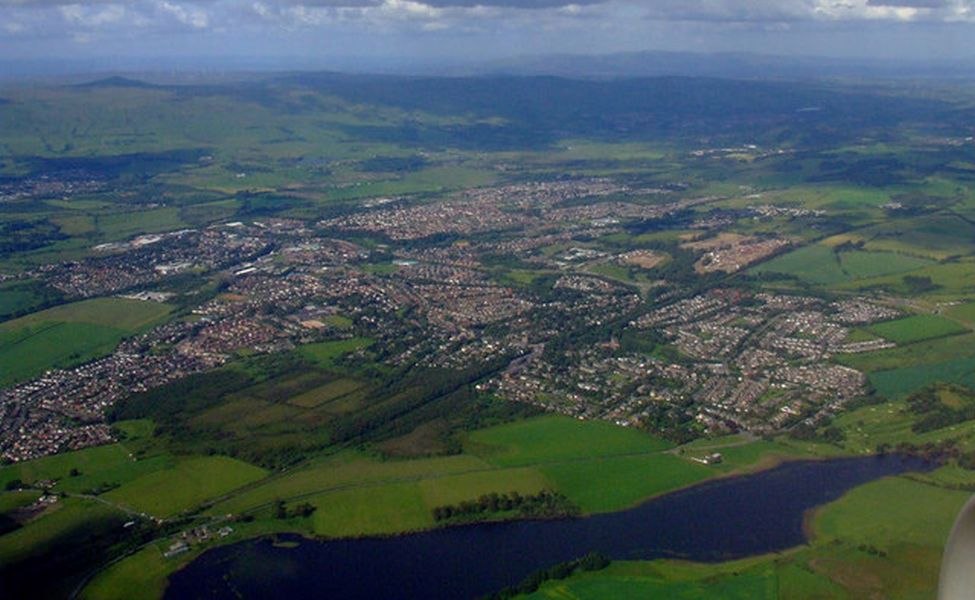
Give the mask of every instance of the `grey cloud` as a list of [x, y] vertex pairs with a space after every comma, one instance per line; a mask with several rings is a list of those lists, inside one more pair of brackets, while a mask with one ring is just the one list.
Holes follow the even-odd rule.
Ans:
[[938, 9], [950, 7], [950, 3], [946, 0], [868, 0], [867, 4], [870, 6], [881, 7], [897, 7]]
[[604, 4], [607, 0], [576, 0], [572, 1], [558, 0], [425, 0], [424, 4], [440, 8], [453, 7], [467, 7], [486, 6], [506, 8], [531, 9], [537, 9], [560, 8], [571, 5], [585, 5]]
[[[463, 8], [490, 7], [524, 9], [543, 9], [560, 8], [572, 5], [582, 6], [587, 5], [604, 4], [609, 0], [411, 0], [415, 3], [437, 8]], [[295, 6], [333, 8], [363, 8], [383, 5], [383, 0], [282, 0], [277, 2], [268, 2], [268, 4]]]

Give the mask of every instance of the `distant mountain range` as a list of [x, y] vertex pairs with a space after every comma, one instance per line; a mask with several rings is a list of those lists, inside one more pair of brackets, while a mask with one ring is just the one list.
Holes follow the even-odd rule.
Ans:
[[892, 61], [876, 59], [843, 59], [819, 57], [793, 57], [738, 53], [706, 54], [656, 51], [622, 53], [602, 55], [547, 55], [522, 57], [470, 66], [457, 72], [469, 74], [552, 75], [574, 78], [613, 78], [652, 77], [670, 75], [749, 79], [760, 78], [795, 79], [850, 78], [975, 78], [975, 62], [955, 61], [928, 62], [922, 61]]
[[345, 57], [341, 58], [285, 57], [209, 57], [172, 59], [164, 58], [120, 58], [78, 61], [0, 61], [0, 79], [60, 79], [90, 80], [92, 74], [128, 73], [154, 80], [164, 78], [169, 80], [233, 78], [233, 74], [325, 70], [349, 73], [443, 76], [500, 75], [547, 75], [581, 79], [631, 78], [666, 76], [711, 77], [739, 79], [975, 79], [975, 60], [924, 61], [785, 56], [739, 53], [709, 53], [646, 51], [598, 55], [579, 55], [559, 54], [516, 57], [483, 61], [419, 60]]

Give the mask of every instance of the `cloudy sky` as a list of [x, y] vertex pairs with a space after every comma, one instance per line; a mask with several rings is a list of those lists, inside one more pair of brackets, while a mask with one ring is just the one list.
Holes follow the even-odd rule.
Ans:
[[604, 53], [635, 50], [726, 51], [815, 56], [938, 59], [975, 57], [975, 0], [573, 0], [389, 0], [97, 0], [79, 3], [62, 0], [0, 0], [0, 56], [8, 60], [37, 59], [173, 58], [284, 57], [322, 62], [356, 59], [379, 61], [463, 61], [548, 53]]

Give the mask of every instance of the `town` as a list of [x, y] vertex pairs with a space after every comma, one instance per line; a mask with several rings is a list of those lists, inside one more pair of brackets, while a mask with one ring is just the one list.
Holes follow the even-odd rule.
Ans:
[[[477, 188], [444, 199], [418, 203], [402, 198], [364, 205], [358, 212], [311, 225], [300, 220], [272, 218], [145, 235], [93, 247], [91, 257], [42, 266], [27, 273], [74, 299], [116, 295], [144, 302], [181, 302], [183, 315], [123, 341], [111, 354], [71, 368], [58, 369], [0, 391], [0, 457], [12, 463], [115, 440], [105, 414], [122, 399], [226, 364], [239, 356], [289, 351], [304, 344], [363, 335], [374, 340], [378, 359], [392, 366], [462, 369], [500, 359], [511, 364], [477, 385], [479, 391], [580, 418], [608, 420], [622, 425], [660, 429], [662, 422], [695, 423], [701, 433], [782, 431], [800, 422], [821, 423], [865, 392], [865, 376], [829, 360], [835, 354], [879, 350], [894, 345], [886, 340], [850, 341], [848, 326], [896, 318], [900, 312], [861, 298], [839, 302], [718, 287], [687, 298], [679, 284], [652, 280], [653, 270], [672, 261], [667, 251], [647, 249], [611, 250], [591, 242], [634, 223], [651, 222], [715, 201], [715, 197], [672, 199], [676, 186], [634, 189], [603, 178]], [[733, 273], [790, 245], [789, 239], [748, 237], [713, 229], [727, 211], [716, 211], [717, 218], [697, 218], [700, 233], [673, 250], [691, 252], [697, 274]], [[546, 288], [516, 285], [498, 257], [512, 257], [550, 279]], [[619, 340], [647, 340], [670, 351], [647, 354], [627, 349]], [[383, 235], [382, 244], [358, 242], [360, 233]], [[169, 285], [189, 277], [201, 282], [188, 288]], [[639, 275], [635, 281], [620, 280], [613, 269]], [[648, 293], [660, 285], [667, 291], [648, 303]], [[745, 210], [777, 214], [769, 205]], [[575, 343], [602, 330], [601, 339]]]

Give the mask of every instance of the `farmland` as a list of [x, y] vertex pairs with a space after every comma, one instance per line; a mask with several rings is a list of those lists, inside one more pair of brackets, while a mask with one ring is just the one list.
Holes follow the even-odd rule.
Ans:
[[777, 273], [796, 277], [800, 280], [813, 284], [826, 286], [863, 280], [870, 280], [895, 274], [914, 272], [934, 264], [933, 261], [901, 253], [856, 251], [838, 252], [834, 248], [821, 244], [813, 244], [799, 249], [754, 268], [757, 273]]
[[207, 457], [179, 461], [175, 466], [143, 475], [105, 494], [105, 498], [115, 503], [157, 516], [167, 517], [186, 510], [194, 508], [206, 499], [218, 496], [263, 478], [266, 473], [262, 470], [247, 464], [223, 457]]
[[970, 331], [954, 322], [944, 318], [932, 315], [917, 315], [906, 318], [877, 324], [870, 327], [869, 331], [899, 344], [908, 344], [919, 341], [964, 333]]
[[0, 384], [5, 385], [31, 377], [51, 368], [69, 366], [87, 361], [110, 352], [122, 338], [166, 317], [172, 307], [161, 304], [116, 298], [85, 301], [51, 308], [0, 324]]
[[[337, 537], [404, 532], [434, 527], [433, 507], [475, 499], [485, 493], [517, 491], [526, 495], [550, 488], [564, 493], [587, 512], [618, 510], [644, 499], [724, 472], [664, 452], [669, 445], [630, 430], [558, 417], [541, 417], [471, 432], [465, 441], [465, 453], [455, 456], [405, 460], [385, 460], [351, 451], [320, 459], [292, 472], [276, 475], [240, 491], [206, 509], [207, 515], [253, 514], [257, 531], [292, 530]], [[86, 589], [86, 598], [115, 598], [119, 588], [139, 581], [153, 589], [175, 563], [160, 563], [158, 548], [148, 548], [113, 567]], [[798, 451], [787, 445], [769, 445], [757, 442], [735, 446], [737, 468], [750, 468], [773, 455]], [[288, 508], [307, 502], [317, 509], [308, 519], [271, 520], [270, 506], [281, 499]], [[152, 497], [140, 480], [168, 477], [171, 470], [136, 479], [128, 489], [145, 492], [146, 503]], [[557, 437], [574, 443], [557, 450], [538, 441]], [[117, 499], [126, 486], [107, 495]], [[612, 495], [601, 495], [598, 490], [613, 491]]]
[[617, 428], [604, 423], [594, 423], [582, 425], [569, 419], [558, 417], [548, 417], [541, 419], [474, 432], [467, 438], [466, 450], [500, 466], [514, 466], [559, 460], [564, 461], [580, 458], [658, 452], [671, 446], [665, 442], [633, 431]]

